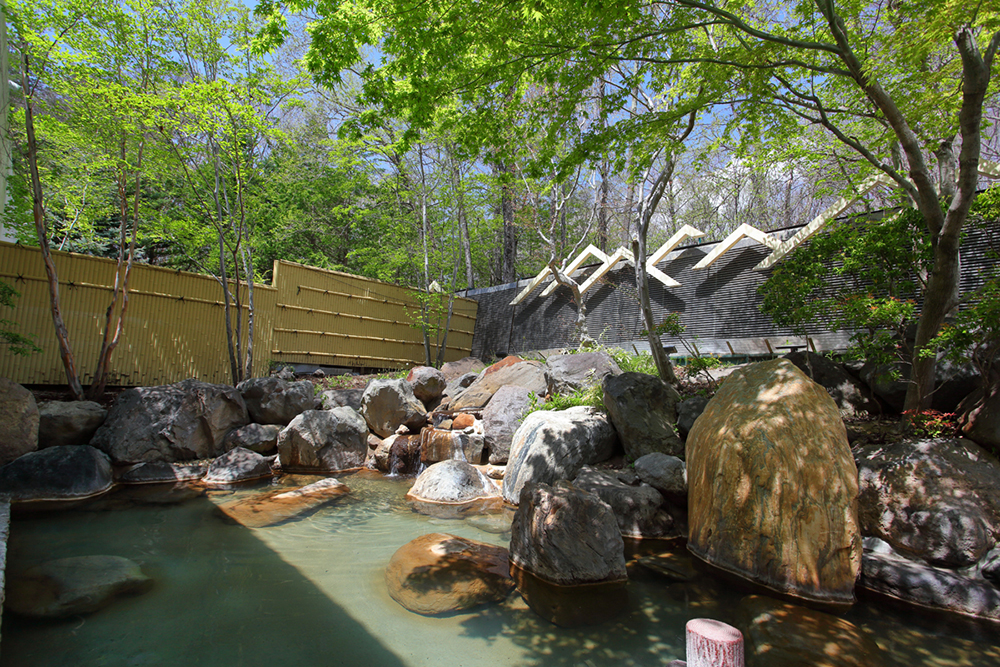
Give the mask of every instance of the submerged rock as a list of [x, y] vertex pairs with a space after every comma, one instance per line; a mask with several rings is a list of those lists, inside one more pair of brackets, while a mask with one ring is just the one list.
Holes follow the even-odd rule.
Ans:
[[812, 667], [869, 667], [892, 664], [889, 656], [866, 631], [842, 618], [796, 605], [777, 601], [767, 597], [754, 595], [743, 598], [739, 603], [737, 624], [746, 638], [745, 653], [747, 667], [798, 667], [803, 664]]
[[851, 604], [854, 600], [854, 587], [861, 565], [861, 537], [858, 526], [858, 475], [838, 408], [828, 393], [785, 359], [748, 365], [729, 376], [693, 427], [687, 439], [687, 472], [689, 488], [689, 551], [713, 565], [776, 591], [816, 602]]
[[107, 605], [118, 595], [145, 593], [154, 585], [149, 577], [143, 574], [138, 564], [125, 558], [114, 556], [98, 555], [66, 558], [43, 563], [10, 578], [7, 584], [5, 609], [17, 614], [37, 618], [61, 618], [93, 612]]
[[385, 571], [385, 579], [390, 596], [406, 609], [421, 614], [432, 615], [465, 610], [484, 604], [503, 601], [515, 586], [508, 573], [509, 565], [507, 550], [500, 547], [443, 533], [432, 533], [415, 539], [400, 548], [392, 557]]
[[131, 388], [119, 394], [105, 421], [92, 438], [91, 444], [109, 455], [115, 464], [137, 463], [148, 461], [177, 461], [212, 458], [224, 454], [224, 442], [227, 432], [248, 424], [248, 413], [242, 397], [234, 387], [207, 383], [191, 379], [171, 385]]
[[39, 412], [33, 395], [21, 385], [6, 378], [0, 377], [0, 465], [4, 465], [29, 452], [35, 451], [38, 447], [39, 419]]
[[91, 401], [50, 401], [39, 405], [39, 427], [38, 436], [39, 448], [66, 445], [85, 445], [89, 443], [94, 434], [104, 421], [108, 412], [98, 403]]
[[224, 515], [246, 527], [256, 528], [269, 526], [299, 518], [348, 493], [350, 488], [335, 478], [327, 478], [299, 488], [293, 489], [280, 488], [255, 497], [222, 503], [218, 508]]
[[26, 454], [0, 469], [0, 494], [7, 495], [14, 501], [71, 500], [86, 498], [106, 492], [112, 485], [112, 469], [108, 456], [93, 447], [82, 445], [52, 447]]

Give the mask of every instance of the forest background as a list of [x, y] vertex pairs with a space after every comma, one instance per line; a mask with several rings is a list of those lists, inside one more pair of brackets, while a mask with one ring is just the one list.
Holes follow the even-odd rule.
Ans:
[[[447, 292], [512, 282], [573, 255], [584, 246], [653, 248], [687, 223], [717, 241], [745, 222], [764, 231], [804, 223], [875, 173], [891, 176], [901, 188], [876, 190], [858, 202], [861, 210], [927, 203], [917, 167], [932, 173], [943, 195], [968, 188], [969, 134], [962, 115], [975, 56], [986, 67], [975, 126], [977, 161], [999, 159], [997, 87], [990, 76], [1000, 18], [976, 4], [915, 2], [903, 8], [891, 2], [709, 3], [686, 0], [615, 5], [587, 2], [502, 3], [365, 1], [264, 3], [256, 10], [224, 0], [7, 0], [7, 69], [12, 88], [8, 133], [12, 146], [4, 232], [21, 242], [160, 265], [246, 281], [266, 281], [277, 258], [428, 289], [434, 281]], [[863, 86], [865, 78], [884, 83], [929, 164], [915, 165], [915, 154], [877, 93]]]

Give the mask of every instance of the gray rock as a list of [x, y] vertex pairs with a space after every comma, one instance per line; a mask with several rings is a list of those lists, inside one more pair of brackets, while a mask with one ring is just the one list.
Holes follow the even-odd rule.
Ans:
[[499, 389], [482, 413], [485, 445], [489, 453], [489, 463], [495, 465], [505, 464], [508, 460], [513, 434], [519, 426], [532, 401], [532, 393], [523, 387], [507, 386]]
[[995, 544], [1000, 531], [1000, 462], [976, 444], [966, 439], [945, 438], [860, 447], [855, 454], [859, 471], [859, 518], [863, 534], [882, 538], [898, 551], [943, 567], [964, 567], [976, 562]]
[[22, 386], [6, 378], [0, 378], [0, 465], [8, 463], [29, 452], [35, 451], [38, 447], [39, 419], [39, 412], [33, 395]]
[[204, 478], [205, 483], [214, 485], [238, 483], [272, 476], [272, 472], [269, 458], [248, 449], [238, 447], [224, 454], [211, 463]]
[[295, 370], [290, 366], [283, 366], [274, 373], [273, 376], [284, 381], [289, 382], [294, 382], [296, 378]]
[[[953, 412], [962, 400], [977, 388], [978, 376], [970, 365], [959, 365], [943, 360], [935, 366], [935, 391], [932, 397], [932, 409], [944, 412]], [[865, 364], [861, 369], [860, 378], [871, 387], [873, 393], [886, 405], [896, 412], [902, 412], [911, 372], [911, 364], [903, 362], [897, 362], [886, 365]]]
[[429, 407], [437, 402], [441, 397], [447, 384], [447, 380], [442, 372], [434, 368], [426, 366], [417, 366], [410, 370], [406, 378], [410, 384], [417, 399], [421, 401], [425, 406]]
[[991, 388], [988, 393], [981, 390], [971, 393], [957, 408], [963, 435], [983, 447], [996, 451], [1000, 451], [1000, 385]]
[[248, 418], [246, 406], [239, 392], [231, 386], [210, 384], [190, 379], [170, 385], [129, 389], [119, 394], [105, 421], [91, 440], [91, 445], [107, 453], [115, 464], [136, 463], [147, 461], [176, 461], [212, 458], [224, 453], [224, 440], [229, 431], [247, 424]]
[[63, 618], [93, 612], [107, 605], [117, 596], [144, 593], [152, 587], [153, 581], [143, 574], [138, 564], [125, 558], [114, 556], [95, 555], [66, 558], [47, 562], [29, 569], [8, 581], [5, 608], [14, 613], [34, 618]]
[[479, 377], [479, 373], [466, 373], [448, 382], [443, 395], [455, 399]]
[[401, 379], [377, 379], [370, 382], [363, 393], [361, 413], [373, 432], [384, 438], [395, 433], [400, 426], [404, 425], [412, 432], [417, 433], [426, 423], [427, 418], [425, 408], [415, 396], [409, 383]]
[[688, 488], [686, 466], [684, 462], [677, 457], [659, 453], [652, 453], [639, 458], [634, 463], [635, 472], [641, 480], [660, 492], [668, 499], [675, 502], [680, 501], [686, 504]]
[[119, 476], [118, 481], [124, 484], [137, 484], [194, 481], [202, 479], [208, 470], [209, 462], [200, 462], [185, 464], [158, 461], [140, 463], [133, 466]]
[[38, 407], [40, 417], [38, 436], [39, 448], [66, 445], [85, 445], [89, 443], [94, 434], [107, 417], [107, 411], [99, 404], [92, 401], [51, 401], [42, 403]]
[[225, 441], [225, 447], [227, 451], [240, 447], [262, 454], [273, 454], [277, 447], [277, 440], [282, 428], [279, 424], [259, 424], [253, 423], [231, 431], [227, 435]]
[[910, 364], [901, 362], [896, 362], [889, 364], [878, 365], [867, 363], [860, 369], [860, 377], [866, 383], [877, 398], [886, 406], [894, 412], [898, 413], [903, 410], [906, 392], [909, 384]]
[[494, 395], [501, 387], [511, 385], [523, 387], [541, 397], [547, 392], [543, 363], [536, 361], [525, 361], [515, 357], [509, 357], [485, 369], [475, 381], [450, 404], [451, 408], [456, 411], [482, 408], [486, 406]]
[[419, 475], [408, 493], [406, 497], [427, 502], [450, 503], [465, 503], [484, 498], [496, 497], [500, 495], [495, 483], [474, 466], [463, 461], [449, 460], [436, 463], [428, 467]]
[[623, 540], [613, 510], [596, 495], [574, 487], [567, 482], [561, 482], [553, 486], [542, 484], [530, 484], [522, 488], [511, 529], [510, 558], [515, 565], [548, 582], [565, 586], [627, 579]]
[[0, 469], [0, 494], [9, 496], [13, 501], [68, 500], [90, 497], [107, 491], [112, 485], [112, 469], [107, 456], [95, 448], [84, 445], [52, 447], [26, 454]]
[[519, 501], [522, 488], [531, 483], [551, 484], [559, 480], [571, 480], [584, 465], [598, 463], [612, 457], [618, 445], [618, 437], [606, 415], [592, 408], [580, 406], [561, 411], [539, 411], [528, 415], [513, 436], [510, 455], [503, 483], [503, 496], [505, 501], [515, 504]]
[[457, 361], [447, 362], [442, 365], [441, 372], [449, 383], [455, 379], [470, 373], [478, 375], [478, 373], [486, 368], [486, 365], [478, 359], [473, 357], [466, 357]]
[[710, 396], [696, 395], [679, 402], [676, 409], [677, 415], [677, 421], [676, 426], [678, 434], [685, 439], [699, 416], [703, 413], [710, 400]]
[[673, 519], [663, 508], [664, 499], [660, 493], [648, 484], [632, 486], [622, 482], [613, 475], [587, 466], [583, 466], [573, 482], [575, 487], [595, 494], [611, 507], [623, 536], [642, 538], [654, 538], [667, 536], [673, 524]]
[[966, 576], [953, 570], [934, 567], [922, 562], [907, 559], [897, 554], [878, 553], [865, 550], [862, 565], [862, 575], [858, 582], [859, 587], [925, 608], [944, 610], [978, 618], [1000, 621], [1000, 590], [986, 580]]
[[307, 410], [315, 409], [318, 402], [312, 382], [305, 380], [290, 382], [274, 377], [254, 378], [241, 382], [237, 387], [246, 404], [250, 421], [261, 424], [275, 424], [283, 426], [288, 424], [299, 414]]
[[283, 470], [308, 472], [312, 471], [331, 472], [356, 468], [363, 465], [368, 451], [367, 438], [367, 427], [359, 414], [349, 408], [336, 408], [328, 411], [309, 410], [296, 417], [280, 434], [278, 442], [279, 459]]
[[322, 392], [319, 396], [319, 404], [321, 409], [331, 409], [337, 407], [348, 407], [360, 413], [361, 409], [361, 403], [364, 390], [360, 389], [330, 389]]
[[565, 354], [553, 355], [546, 360], [545, 373], [547, 391], [551, 394], [567, 394], [599, 384], [609, 375], [620, 375], [621, 371], [614, 359], [607, 353], [602, 351], [571, 354]]
[[623, 373], [605, 376], [602, 386], [604, 392], [603, 403], [620, 438], [627, 458], [633, 461], [649, 453], [660, 452], [677, 456], [684, 455], [684, 446], [673, 427], [676, 420], [676, 406], [680, 399], [678, 392], [656, 376], [640, 373]]
[[813, 380], [825, 388], [834, 400], [844, 417], [881, 414], [881, 407], [875, 399], [867, 385], [858, 380], [841, 365], [824, 356], [812, 352], [798, 351], [785, 356]]
[[987, 553], [981, 562], [981, 572], [983, 577], [989, 581], [995, 586], [1000, 587], [1000, 548], [995, 548]]

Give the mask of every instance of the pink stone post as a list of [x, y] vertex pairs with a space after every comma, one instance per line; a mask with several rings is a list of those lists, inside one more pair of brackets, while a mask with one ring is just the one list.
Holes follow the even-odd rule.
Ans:
[[692, 619], [686, 623], [686, 657], [687, 667], [744, 667], [744, 650], [742, 633], [737, 629], [725, 623], [709, 619]]

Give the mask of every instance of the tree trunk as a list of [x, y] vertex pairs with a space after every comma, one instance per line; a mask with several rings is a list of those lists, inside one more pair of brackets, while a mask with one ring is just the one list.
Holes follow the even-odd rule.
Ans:
[[460, 240], [464, 257], [466, 276], [466, 289], [474, 289], [474, 276], [471, 245], [465, 208], [463, 186], [458, 162], [453, 154], [452, 159], [452, 185], [457, 197], [456, 205], [460, 236]]
[[43, 195], [38, 168], [37, 149], [33, 115], [33, 94], [30, 85], [30, 67], [27, 44], [21, 43], [22, 88], [25, 96], [25, 118], [29, 168], [32, 190], [34, 223], [48, 281], [51, 311], [55, 332], [71, 395], [74, 400], [84, 400], [84, 394], [76, 365], [75, 358], [70, 342], [68, 330], [62, 318], [57, 270], [50, 252], [48, 241], [43, 202]]
[[596, 342], [589, 334], [586, 318], [586, 306], [578, 283], [559, 269], [553, 256], [549, 261], [548, 266], [554, 278], [557, 283], [570, 289], [577, 309], [577, 315], [574, 329], [578, 344], [582, 348], [595, 346]]
[[514, 174], [514, 165], [501, 160], [500, 164], [501, 186], [502, 240], [503, 238], [501, 279], [502, 283], [511, 283], [517, 280], [516, 268], [517, 236], [514, 218], [514, 188], [511, 182]]

